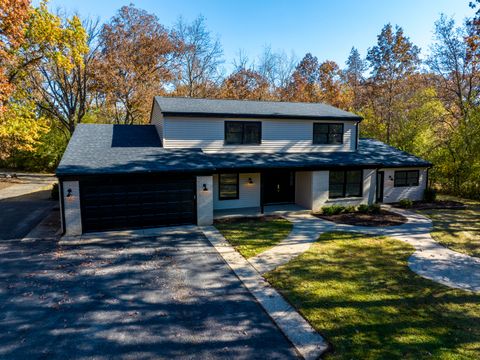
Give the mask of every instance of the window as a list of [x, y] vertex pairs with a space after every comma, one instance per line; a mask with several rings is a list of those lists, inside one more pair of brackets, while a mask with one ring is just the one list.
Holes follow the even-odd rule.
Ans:
[[329, 198], [359, 197], [361, 197], [363, 193], [363, 174], [362, 170], [349, 170], [347, 171], [330, 171], [329, 180]]
[[317, 123], [313, 123], [313, 144], [343, 144], [343, 130], [344, 132], [343, 124], [335, 124]]
[[418, 186], [419, 184], [419, 170], [411, 170], [407, 171], [395, 171], [394, 178], [394, 187], [401, 187]]
[[233, 145], [244, 144], [242, 145], [261, 144], [261, 122], [239, 121], [225, 121], [225, 145]]
[[238, 173], [233, 173], [229, 174], [219, 174], [219, 200], [238, 199], [239, 197], [239, 178]]

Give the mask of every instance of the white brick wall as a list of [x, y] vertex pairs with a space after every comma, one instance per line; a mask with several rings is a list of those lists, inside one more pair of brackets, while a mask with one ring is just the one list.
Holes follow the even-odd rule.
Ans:
[[[419, 200], [423, 200], [424, 191], [427, 185], [427, 168], [385, 168], [378, 171], [384, 171], [384, 203], [391, 203], [400, 201], [402, 199], [407, 198], [413, 201]], [[419, 186], [409, 187], [394, 187], [394, 172], [401, 170], [419, 170]]]
[[[229, 200], [219, 200], [218, 174], [213, 175], [213, 187], [214, 191], [213, 206], [215, 210], [240, 208], [255, 207], [260, 207], [260, 173], [239, 173], [239, 199]], [[247, 179], [252, 178], [252, 183], [251, 185]]]

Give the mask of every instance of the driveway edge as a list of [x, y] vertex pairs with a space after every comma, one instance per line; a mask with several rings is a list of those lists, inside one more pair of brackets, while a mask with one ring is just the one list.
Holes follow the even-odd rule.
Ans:
[[317, 333], [309, 323], [276, 291], [261, 275], [257, 270], [230, 245], [216, 228], [212, 226], [200, 227], [206, 237], [250, 292], [264, 309], [278, 327], [290, 341], [302, 357], [307, 360], [318, 359], [328, 348], [328, 343], [321, 335]]

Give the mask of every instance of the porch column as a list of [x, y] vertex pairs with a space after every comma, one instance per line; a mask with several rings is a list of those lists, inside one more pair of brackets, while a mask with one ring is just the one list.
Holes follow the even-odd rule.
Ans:
[[213, 224], [213, 176], [197, 176], [196, 180], [197, 212], [197, 225], [201, 226]]
[[82, 235], [81, 209], [80, 204], [79, 181], [63, 181], [62, 186], [63, 207], [64, 217], [65, 222], [64, 225], [65, 235]]

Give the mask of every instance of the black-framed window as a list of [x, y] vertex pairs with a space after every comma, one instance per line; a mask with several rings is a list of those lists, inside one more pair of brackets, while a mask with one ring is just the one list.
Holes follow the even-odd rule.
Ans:
[[409, 170], [405, 171], [395, 171], [394, 176], [394, 187], [403, 187], [418, 186], [419, 184], [419, 170]]
[[344, 126], [343, 124], [327, 123], [313, 123], [313, 144], [343, 144], [343, 140]]
[[226, 145], [256, 145], [261, 143], [261, 122], [251, 121], [225, 121], [225, 137], [224, 137]]
[[239, 199], [239, 173], [227, 173], [225, 174], [219, 174], [219, 200], [224, 200]]
[[345, 171], [329, 171], [329, 198], [361, 197], [363, 194], [363, 170], [349, 170]]

